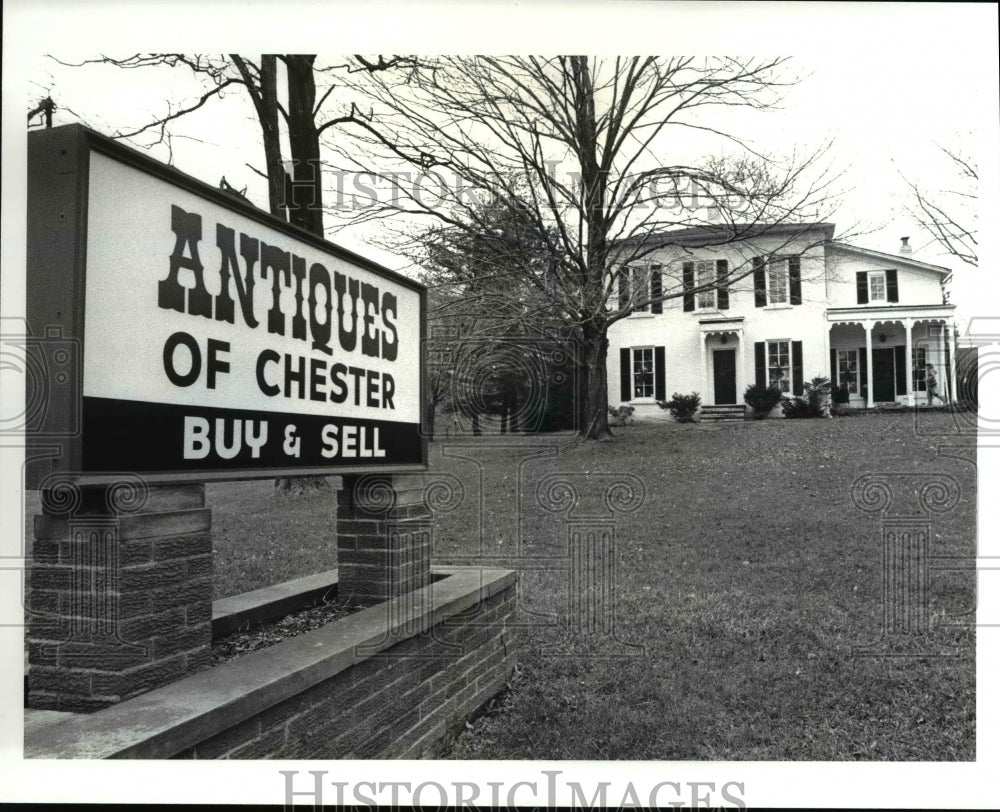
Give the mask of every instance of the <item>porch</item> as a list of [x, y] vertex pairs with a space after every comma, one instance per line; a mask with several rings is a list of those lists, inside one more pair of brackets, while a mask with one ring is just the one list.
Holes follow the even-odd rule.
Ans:
[[927, 368], [933, 365], [937, 381], [937, 395], [947, 401], [953, 401], [956, 388], [955, 364], [956, 348], [956, 331], [954, 327], [954, 305], [908, 306], [840, 308], [828, 310], [830, 357], [830, 377], [834, 388], [843, 387], [848, 390], [850, 407], [871, 409], [892, 404], [908, 406], [927, 403]]

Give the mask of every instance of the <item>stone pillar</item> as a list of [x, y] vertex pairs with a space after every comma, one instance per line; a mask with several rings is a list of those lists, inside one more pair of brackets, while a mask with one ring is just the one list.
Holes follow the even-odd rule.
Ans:
[[337, 531], [339, 595], [360, 604], [393, 599], [429, 584], [432, 534], [432, 516], [425, 500], [425, 482], [421, 475], [369, 474], [343, 476], [343, 488], [338, 495]]
[[136, 477], [108, 486], [79, 487], [65, 480], [41, 483], [43, 513], [36, 517], [28, 598], [28, 706], [71, 711], [87, 711], [109, 706], [208, 667], [211, 658], [212, 572], [211, 511], [204, 506], [204, 485], [149, 487]]

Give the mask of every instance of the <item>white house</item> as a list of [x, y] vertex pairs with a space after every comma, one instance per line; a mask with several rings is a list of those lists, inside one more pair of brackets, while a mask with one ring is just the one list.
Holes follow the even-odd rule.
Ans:
[[938, 393], [951, 400], [955, 389], [954, 306], [945, 301], [949, 270], [912, 259], [906, 237], [897, 256], [835, 242], [833, 223], [763, 227], [708, 226], [663, 233], [639, 243], [619, 243], [619, 253], [641, 253], [642, 259], [619, 268], [617, 308], [634, 311], [609, 329], [608, 377], [610, 405], [632, 404], [637, 419], [669, 417], [655, 402], [677, 393], [699, 392], [703, 406], [742, 404], [745, 388], [752, 383], [774, 386], [789, 395], [803, 394], [803, 383], [821, 375], [848, 389], [852, 407], [894, 403], [908, 405], [926, 401], [925, 365], [932, 362], [937, 370]]

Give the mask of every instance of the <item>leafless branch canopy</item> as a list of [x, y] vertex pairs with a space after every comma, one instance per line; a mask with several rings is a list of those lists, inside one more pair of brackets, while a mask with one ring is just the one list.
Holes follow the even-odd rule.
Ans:
[[[520, 273], [569, 324], [605, 327], [639, 307], [616, 308], [611, 296], [620, 267], [648, 256], [671, 230], [712, 221], [731, 226], [725, 241], [739, 240], [762, 225], [818, 219], [830, 208], [833, 175], [820, 166], [828, 144], [802, 154], [776, 158], [719, 126], [717, 112], [732, 108], [765, 109], [777, 105], [795, 80], [786, 76], [786, 59], [681, 58], [487, 57], [427, 59], [403, 72], [357, 73], [346, 80], [352, 90], [369, 102], [365, 113], [358, 103], [341, 124], [354, 138], [325, 145], [338, 156], [343, 176], [365, 174], [388, 192], [377, 199], [341, 198], [338, 202], [354, 221], [379, 220], [396, 215], [475, 233], [488, 228], [483, 201], [530, 220], [552, 258], [542, 272], [527, 266]], [[719, 152], [697, 164], [663, 160], [673, 140], [689, 139], [696, 133]], [[662, 290], [661, 299], [682, 295], [679, 285]], [[377, 60], [358, 57], [360, 64], [378, 64]], [[733, 269], [733, 280], [751, 269]], [[419, 244], [422, 228], [410, 232]]]
[[951, 188], [931, 191], [904, 176], [903, 179], [910, 191], [914, 202], [905, 209], [916, 221], [949, 254], [974, 267], [978, 267], [977, 215], [975, 205], [978, 199], [979, 170], [974, 159], [964, 156], [954, 149], [936, 145], [954, 172], [955, 183]]

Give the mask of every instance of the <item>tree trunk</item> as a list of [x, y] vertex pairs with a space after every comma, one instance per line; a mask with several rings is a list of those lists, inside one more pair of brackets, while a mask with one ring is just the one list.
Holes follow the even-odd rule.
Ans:
[[[314, 55], [287, 55], [284, 60], [286, 65], [289, 107], [288, 114], [289, 146], [293, 163], [293, 181], [285, 194], [285, 202], [288, 207], [289, 221], [322, 238], [323, 226], [321, 171], [318, 132], [315, 119], [315, 77], [313, 71]], [[326, 478], [321, 476], [308, 476], [276, 480], [276, 486], [281, 490], [298, 494], [327, 486]], [[284, 183], [287, 179], [283, 166], [281, 174]]]
[[289, 141], [293, 170], [289, 208], [290, 221], [319, 236], [323, 237], [322, 182], [318, 129], [315, 120], [316, 89], [313, 69], [314, 55], [287, 55], [285, 59], [287, 75], [289, 108], [288, 113]]
[[261, 103], [258, 117], [262, 131], [267, 175], [270, 214], [283, 220], [287, 220], [285, 193], [285, 172], [282, 160], [281, 152], [277, 95], [277, 78], [276, 55], [262, 55], [260, 73], [260, 87]]
[[270, 214], [287, 221], [285, 197], [285, 176], [281, 153], [277, 91], [277, 57], [272, 54], [262, 54], [259, 74], [255, 80], [250, 64], [237, 54], [231, 54], [230, 58], [240, 75], [256, 110], [258, 123], [261, 129], [265, 160], [265, 166], [268, 183], [268, 197]]
[[580, 413], [583, 419], [580, 424], [580, 436], [587, 440], [598, 440], [608, 438], [613, 436], [609, 426], [608, 417], [607, 362], [608, 341], [605, 328], [598, 331], [585, 331], [584, 363], [578, 370], [581, 385], [580, 390], [582, 399]]

